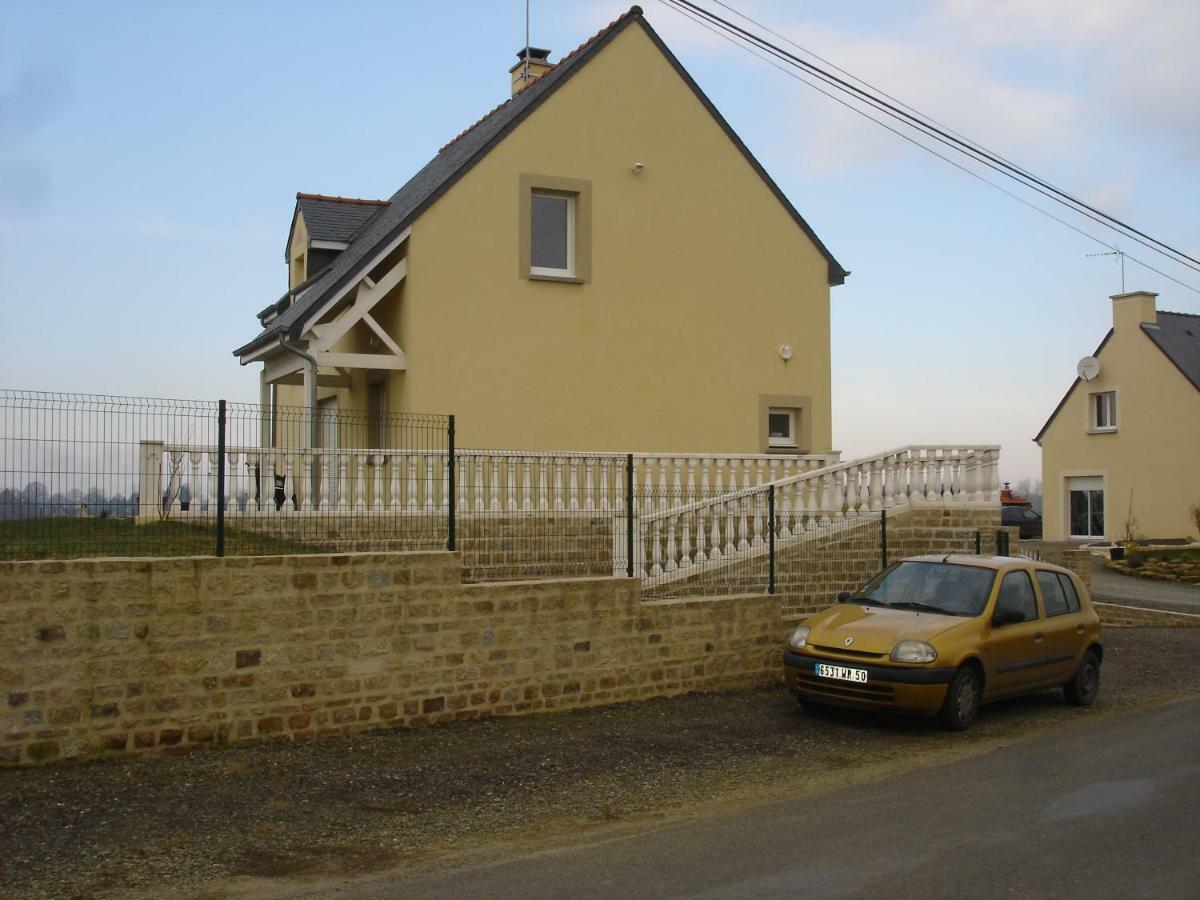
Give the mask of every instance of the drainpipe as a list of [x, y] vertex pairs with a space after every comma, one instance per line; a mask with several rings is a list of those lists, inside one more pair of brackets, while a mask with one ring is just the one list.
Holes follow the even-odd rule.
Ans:
[[307, 364], [309, 368], [309, 377], [305, 379], [306, 394], [305, 403], [309, 410], [310, 422], [309, 447], [315, 449], [318, 445], [320, 424], [318, 420], [317, 407], [318, 374], [319, 368], [318, 362], [314, 356], [294, 345], [287, 343], [284, 335], [280, 335], [278, 341], [279, 347], [284, 350], [302, 358]]

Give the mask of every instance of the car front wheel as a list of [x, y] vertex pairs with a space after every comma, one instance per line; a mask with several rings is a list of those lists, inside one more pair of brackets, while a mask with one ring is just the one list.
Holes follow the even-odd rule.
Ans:
[[944, 703], [939, 715], [939, 720], [944, 729], [954, 731], [966, 731], [976, 719], [981, 697], [981, 680], [976, 670], [969, 665], [959, 668], [949, 686]]
[[1067, 702], [1074, 706], [1091, 706], [1098, 694], [1100, 683], [1100, 660], [1095, 651], [1089, 650], [1071, 680], [1064, 685], [1064, 692]]

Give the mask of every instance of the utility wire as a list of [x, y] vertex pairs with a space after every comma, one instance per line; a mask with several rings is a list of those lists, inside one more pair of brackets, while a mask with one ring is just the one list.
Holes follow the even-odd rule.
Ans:
[[1200, 261], [1109, 215], [983, 148], [979, 147], [932, 124], [919, 114], [914, 115], [794, 55], [759, 36], [687, 0], [662, 0], [681, 12], [690, 11], [702, 17], [724, 32], [756, 46], [790, 66], [799, 67], [839, 91], [850, 94], [881, 112], [962, 153], [1026, 187], [1031, 188], [1166, 257], [1195, 271], [1200, 271]]
[[[1106, 248], [1183, 287], [1199, 294], [1200, 290], [1168, 274], [1070, 222], [1052, 213], [918, 140], [814, 83], [792, 69], [786, 67], [759, 52], [686, 10], [676, 9], [680, 14], [719, 37], [742, 49], [788, 76], [802, 83], [911, 144], [931, 154], [975, 179]], [[668, 5], [671, 0], [659, 0]]]

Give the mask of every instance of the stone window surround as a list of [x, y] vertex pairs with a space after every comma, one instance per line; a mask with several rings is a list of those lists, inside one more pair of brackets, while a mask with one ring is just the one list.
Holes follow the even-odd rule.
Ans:
[[[812, 452], [812, 424], [811, 419], [812, 397], [804, 395], [787, 395], [759, 394], [758, 399], [758, 444], [760, 452], [782, 454], [799, 454]], [[795, 447], [771, 446], [769, 439], [769, 413], [772, 408], [793, 411]]]
[[[591, 271], [591, 182], [587, 180], [522, 172], [519, 177], [519, 216], [518, 229], [519, 239], [518, 276], [525, 280], [581, 284], [589, 282]], [[562, 276], [535, 274], [531, 271], [531, 199], [534, 191], [548, 191], [569, 194], [574, 197], [574, 244], [573, 248], [574, 276]]]

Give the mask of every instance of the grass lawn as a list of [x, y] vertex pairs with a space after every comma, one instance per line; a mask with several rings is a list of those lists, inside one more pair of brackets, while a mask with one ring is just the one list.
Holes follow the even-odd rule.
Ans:
[[[69, 559], [89, 557], [124, 557], [213, 555], [215, 548], [215, 528], [211, 526], [164, 522], [136, 526], [130, 519], [107, 518], [42, 518], [0, 521], [0, 560]], [[256, 532], [231, 529], [227, 527], [225, 533], [225, 553], [229, 556], [260, 555], [279, 555], [319, 552], [317, 548], [298, 542]]]

